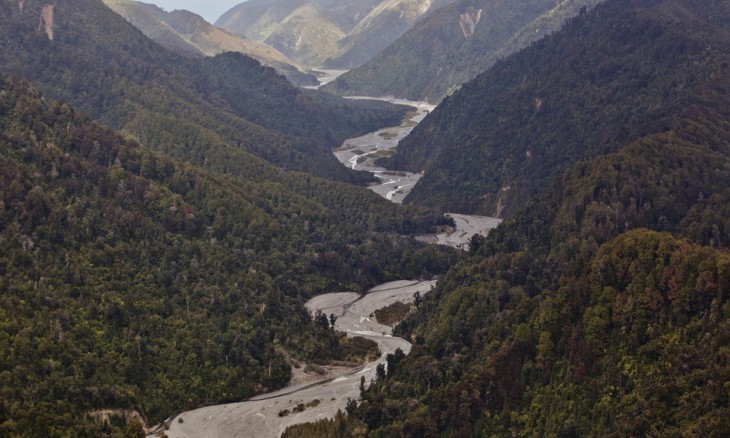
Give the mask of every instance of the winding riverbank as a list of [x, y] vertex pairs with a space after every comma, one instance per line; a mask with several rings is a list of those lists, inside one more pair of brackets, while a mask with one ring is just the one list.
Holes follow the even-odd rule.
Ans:
[[[375, 340], [382, 354], [377, 360], [356, 368], [324, 367], [326, 372], [322, 376], [307, 374], [300, 370], [294, 370], [293, 378], [288, 387], [241, 402], [211, 406], [185, 412], [172, 419], [170, 426], [164, 433], [171, 438], [203, 437], [212, 438], [255, 437], [278, 437], [288, 426], [333, 417], [338, 410], [344, 410], [349, 400], [358, 400], [360, 396], [360, 381], [363, 376], [367, 384], [374, 378], [377, 365], [385, 362], [385, 357], [400, 348], [407, 354], [412, 346], [407, 340], [392, 336], [391, 327], [380, 324], [371, 316], [374, 311], [399, 301], [407, 303], [412, 302], [414, 293], [418, 292], [423, 296], [435, 286], [436, 281], [409, 281], [403, 280], [384, 284], [371, 289], [364, 295], [352, 292], [331, 293], [317, 296], [305, 304], [312, 314], [318, 310], [337, 316], [336, 329], [346, 332], [348, 336], [360, 336]], [[372, 172], [382, 182], [369, 188], [392, 202], [401, 203], [422, 175], [412, 173], [390, 171], [376, 165], [377, 159], [394, 153], [398, 144], [435, 106], [426, 103], [384, 98], [380, 99], [414, 107], [400, 126], [385, 128], [363, 136], [347, 140], [333, 153], [343, 164], [353, 169]], [[499, 219], [485, 217], [450, 214], [456, 226], [444, 233], [417, 237], [421, 241], [467, 249], [471, 235], [485, 234], [500, 223]]]
[[[341, 147], [335, 150], [334, 154], [340, 162], [351, 169], [372, 172], [382, 183], [368, 187], [373, 191], [395, 203], [401, 203], [422, 176], [420, 173], [414, 173], [398, 171], [391, 171], [377, 165], [376, 161], [380, 158], [388, 157], [394, 154], [399, 142], [409, 134], [436, 106], [425, 102], [417, 102], [391, 98], [380, 98], [376, 100], [382, 100], [397, 104], [411, 106], [415, 109], [405, 118], [400, 126], [384, 128], [374, 132], [359, 137], [346, 140]], [[351, 99], [372, 99], [363, 97], [354, 97]]]
[[[423, 174], [388, 170], [377, 165], [377, 159], [394, 154], [400, 141], [408, 135], [436, 106], [427, 103], [390, 98], [378, 98], [376, 99], [413, 107], [413, 111], [408, 114], [400, 126], [383, 128], [372, 133], [346, 140], [341, 147], [333, 151], [336, 158], [344, 165], [352, 169], [370, 172], [376, 177], [381, 180], [380, 184], [369, 186], [370, 190], [395, 203], [402, 203]], [[447, 245], [464, 250], [468, 250], [469, 241], [474, 234], [486, 236], [490, 230], [496, 228], [503, 220], [491, 217], [446, 213], [446, 217], [451, 217], [455, 223], [454, 229], [441, 233], [416, 237], [417, 240], [427, 243]], [[366, 99], [361, 96], [354, 99]]]
[[[339, 410], [344, 410], [349, 399], [359, 400], [361, 376], [369, 383], [374, 378], [377, 365], [385, 362], [385, 356], [399, 348], [408, 353], [412, 345], [405, 340], [391, 335], [392, 331], [390, 327], [379, 324], [370, 316], [374, 311], [397, 301], [412, 302], [415, 291], [424, 295], [434, 287], [436, 280], [428, 281], [398, 281], [384, 284], [371, 289], [364, 295], [350, 292], [326, 294], [314, 298], [305, 305], [312, 313], [321, 310], [328, 314], [333, 313], [337, 316], [336, 329], [345, 332], [350, 336], [362, 336], [376, 341], [382, 354], [377, 360], [355, 368], [341, 370], [342, 374], [334, 378], [327, 378], [311, 383], [304, 383], [250, 399], [245, 402], [211, 406], [183, 413], [173, 418], [166, 436], [178, 438], [189, 437], [225, 438], [238, 437], [277, 437], [289, 426], [331, 417]], [[304, 406], [304, 411], [296, 412], [298, 406]], [[289, 411], [284, 417], [279, 414]]]

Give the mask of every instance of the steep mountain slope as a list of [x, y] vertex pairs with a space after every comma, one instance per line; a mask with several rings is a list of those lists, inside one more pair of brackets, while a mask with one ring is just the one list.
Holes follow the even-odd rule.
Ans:
[[[686, 16], [674, 11], [661, 14], [643, 7], [623, 11], [624, 4], [615, 3], [608, 7], [596, 6], [595, 11], [572, 21], [560, 32], [499, 63], [446, 100], [402, 142], [390, 163], [398, 168], [426, 172], [407, 200], [416, 203], [444, 206], [453, 209], [508, 216], [522, 208], [530, 197], [542, 190], [549, 182], [577, 161], [610, 152], [647, 134], [663, 132], [676, 126], [677, 115], [689, 110], [689, 96], [724, 69], [724, 57], [728, 50], [727, 29], [724, 22], [708, 22], [706, 30], [697, 24], [702, 18], [694, 15]], [[676, 26], [677, 22], [693, 24], [691, 30]]]
[[410, 28], [420, 17], [449, 3], [454, 0], [369, 0], [361, 1], [323, 0], [252, 0], [240, 4], [221, 16], [216, 25], [254, 40], [265, 42], [295, 60], [305, 65], [335, 68], [350, 68], [361, 64], [371, 58]]
[[567, 19], [578, 14], [581, 8], [594, 6], [603, 0], [534, 0], [520, 1], [482, 0], [460, 0], [429, 15], [367, 63], [347, 73], [325, 87], [328, 92], [345, 95], [393, 96], [436, 103], [459, 87], [490, 67], [498, 60], [559, 29]]
[[225, 52], [238, 52], [250, 56], [264, 65], [272, 67], [297, 86], [314, 85], [318, 83], [315, 77], [271, 47], [265, 44], [249, 40], [218, 28], [208, 23], [199, 15], [183, 10], [176, 10], [169, 13], [154, 5], [131, 0], [104, 0], [104, 3], [140, 30], [151, 39], [169, 50], [187, 57], [197, 57], [212, 56]]
[[[674, 79], [690, 87], [663, 130], [654, 129], [651, 104], [636, 103], [638, 111], [625, 119], [628, 130], [642, 124], [634, 115], [647, 112], [646, 132], [621, 143], [615, 151], [577, 163], [486, 239], [473, 239], [472, 259], [447, 274], [425, 300], [416, 316], [400, 327], [400, 334], [418, 342], [408, 357], [390, 356], [387, 376], [364, 393], [365, 400], [347, 418], [292, 429], [284, 437], [368, 435], [373, 437], [498, 436], [725, 436], [730, 434], [730, 294], [730, 223], [726, 214], [730, 193], [730, 4], [719, 0], [611, 0], [571, 25], [568, 34], [581, 28], [584, 41], [561, 47], [565, 64], [577, 68], [595, 56], [588, 50], [573, 51], [573, 47], [599, 47], [608, 42], [630, 54], [638, 43], [658, 56], [637, 59], [642, 63], [661, 66], [659, 55], [673, 58], [672, 46], [680, 54], [684, 44], [693, 46], [697, 57], [677, 64]], [[676, 26], [689, 38], [664, 46], [663, 37], [674, 38], [669, 29]], [[605, 66], [598, 62], [581, 74], [597, 77], [604, 73]], [[617, 69], [633, 70], [632, 61], [613, 57]], [[523, 61], [538, 65], [544, 60], [528, 49]]]
[[[291, 370], [282, 350], [302, 360], [344, 359], [355, 351], [335, 333], [317, 328], [302, 305], [310, 295], [325, 291], [360, 289], [404, 275], [444, 271], [453, 255], [441, 248], [427, 248], [395, 234], [418, 232], [439, 221], [440, 213], [402, 210], [364, 189], [271, 170], [269, 181], [224, 177], [150, 151], [85, 118], [68, 105], [46, 100], [26, 82], [0, 75], [0, 419], [0, 436], [118, 436], [124, 418], [158, 422], [175, 411], [206, 403], [240, 399], [285, 385]], [[101, 421], [107, 415], [119, 417], [108, 425]]]
[[325, 67], [347, 69], [359, 66], [371, 59], [397, 39], [415, 24], [422, 17], [454, 1], [455, 0], [413, 0], [409, 1], [397, 0], [382, 1], [377, 5], [349, 31], [346, 37], [339, 42], [339, 52], [325, 62]]
[[[350, 136], [399, 120], [404, 110], [374, 103], [351, 102], [299, 91], [274, 71], [243, 55], [229, 53], [212, 58], [189, 59], [170, 53], [151, 41], [101, 2], [92, 0], [70, 0], [56, 5], [36, 2], [16, 4], [5, 2], [0, 10], [0, 68], [27, 78], [48, 95], [71, 103], [91, 116], [136, 137], [147, 146], [202, 165], [217, 161], [234, 168], [250, 162], [251, 152], [278, 166], [346, 181], [358, 181], [360, 177], [342, 168], [329, 151]], [[40, 16], [50, 17], [47, 31], [38, 26]]]

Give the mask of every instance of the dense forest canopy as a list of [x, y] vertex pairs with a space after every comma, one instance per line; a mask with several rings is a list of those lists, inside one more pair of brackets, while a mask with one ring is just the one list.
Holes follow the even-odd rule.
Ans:
[[[726, 43], [730, 12], [727, 2], [708, 0], [610, 0], [537, 47], [560, 45], [572, 56], [560, 58], [565, 65], [584, 68], [576, 83], [604, 72], [605, 63], [587, 64], [596, 53], [570, 50], [571, 45], [588, 48], [611, 41], [615, 52], [633, 53], [639, 42], [646, 53], [684, 47], [672, 32], [656, 23], [672, 22], [677, 31], [691, 37], [695, 53], [672, 70], [661, 70], [661, 61], [650, 57], [662, 81], [690, 84], [681, 95], [681, 105], [656, 105], [673, 93], [670, 87], [651, 104], [640, 100], [653, 94], [634, 93], [635, 105], [625, 120], [629, 134], [613, 139], [611, 150], [572, 164], [485, 239], [475, 240], [469, 259], [447, 273], [416, 314], [398, 327], [398, 333], [417, 342], [409, 356], [389, 359], [388, 374], [365, 392], [363, 402], [349, 408], [349, 416], [291, 428], [284, 436], [415, 436], [725, 436], [730, 434], [730, 245], [730, 225], [727, 208], [730, 186], [730, 53]], [[534, 47], [511, 58], [466, 88], [478, 89], [479, 81], [498, 80], [494, 72], [514, 64], [537, 65], [547, 60]], [[466, 135], [475, 135], [477, 118], [461, 117]], [[605, 113], [585, 101], [586, 119]], [[524, 132], [515, 128], [512, 138], [529, 138], [544, 131]], [[615, 65], [622, 72], [638, 71], [629, 61]], [[584, 40], [574, 41], [576, 29], [585, 29]], [[657, 111], [668, 121], [657, 129]], [[654, 79], [650, 74], [644, 82], [649, 87]], [[633, 59], [643, 66], [646, 58]], [[675, 42], [665, 46], [664, 37]]]
[[[99, 409], [122, 409], [138, 412], [152, 424], [176, 411], [205, 403], [237, 400], [287, 384], [290, 369], [284, 352], [309, 362], [348, 358], [356, 344], [343, 343], [338, 334], [317, 327], [302, 304], [315, 293], [344, 290], [363, 290], [378, 283], [428, 271], [444, 273], [456, 255], [447, 249], [424, 246], [398, 234], [421, 232], [444, 220], [437, 213], [398, 208], [369, 191], [293, 173], [279, 173], [279, 181], [258, 181], [208, 172], [148, 150], [91, 121], [67, 104], [46, 100], [26, 82], [4, 76], [0, 80], [0, 332], [0, 430], [3, 436], [103, 436], [117, 432], [90, 419]], [[340, 205], [347, 196], [360, 200], [360, 204]]]
[[[347, 290], [361, 291], [388, 280], [445, 274], [415, 310], [390, 308], [378, 315], [410, 314], [395, 332], [414, 343], [411, 355], [389, 354], [375, 381], [333, 419], [288, 429], [284, 436], [718, 436], [730, 435], [730, 6], [726, 0], [609, 0], [571, 20], [563, 30], [502, 61], [444, 101], [403, 143], [390, 164], [426, 173], [405, 206], [395, 205], [352, 183], [367, 179], [342, 168], [329, 151], [343, 138], [401, 118], [404, 109], [375, 103], [348, 103], [338, 98], [294, 89], [270, 69], [236, 53], [199, 61], [179, 58], [149, 41], [96, 0], [71, 0], [45, 5], [39, 2], [0, 2], [0, 70], [24, 76], [0, 75], [0, 436], [142, 436], [140, 420], [152, 425], [180, 409], [237, 400], [282, 387], [290, 378], [290, 358], [305, 361], [352, 360], [375, 352], [371, 344], [347, 339], [313, 320], [302, 304], [317, 293]], [[488, 237], [473, 237], [468, 254], [419, 243], [407, 236], [427, 232], [446, 222], [441, 211], [418, 205], [507, 216]], [[115, 421], [98, 420], [116, 411]]]
[[404, 170], [427, 171], [406, 201], [458, 211], [476, 211], [490, 215], [508, 216], [520, 210], [529, 199], [576, 162], [614, 151], [623, 145], [648, 134], [679, 128], [680, 116], [691, 108], [708, 83], [728, 73], [727, 55], [730, 44], [730, 29], [723, 18], [728, 6], [723, 1], [695, 3], [672, 2], [623, 4], [615, 2], [605, 3], [567, 24], [561, 32], [549, 36], [499, 63], [447, 99], [399, 145], [398, 152], [388, 163]]

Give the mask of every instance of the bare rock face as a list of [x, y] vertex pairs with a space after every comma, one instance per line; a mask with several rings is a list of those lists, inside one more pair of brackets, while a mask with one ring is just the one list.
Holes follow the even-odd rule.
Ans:
[[[43, 30], [44, 31], [49, 40], [53, 42], [54, 36], [54, 4], [47, 4], [43, 6], [39, 20], [39, 24], [38, 31], [39, 35]], [[22, 4], [25, 2], [21, 2], [21, 6]], [[22, 5], [21, 10], [22, 12]]]
[[460, 16], [459, 23], [465, 39], [469, 39], [474, 33], [476, 27], [480, 21], [482, 16], [483, 9], [477, 9], [470, 6], [467, 11]]

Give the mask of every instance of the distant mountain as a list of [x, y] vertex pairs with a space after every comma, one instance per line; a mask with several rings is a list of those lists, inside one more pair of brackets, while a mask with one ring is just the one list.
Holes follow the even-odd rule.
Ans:
[[157, 6], [132, 0], [104, 0], [104, 3], [140, 30], [151, 39], [173, 52], [189, 57], [213, 56], [228, 51], [242, 53], [252, 57], [264, 65], [272, 67], [285, 76], [295, 85], [318, 85], [316, 77], [308, 73], [302, 68], [282, 54], [268, 45], [241, 37], [211, 25], [198, 15], [185, 10], [178, 10], [167, 12]]
[[559, 29], [567, 19], [578, 14], [581, 8], [594, 6], [603, 0], [532, 0], [512, 1], [490, 0], [459, 0], [454, 3], [438, 10], [419, 21], [413, 28], [364, 65], [345, 74], [324, 88], [328, 91], [343, 95], [393, 96], [436, 103], [459, 87], [490, 67], [498, 60]]
[[366, 178], [343, 168], [330, 152], [345, 139], [371, 130], [376, 127], [398, 123], [405, 109], [373, 102], [352, 102], [323, 93], [305, 92], [294, 87], [276, 72], [241, 54], [227, 53], [208, 58], [196, 59], [185, 58], [166, 50], [149, 39], [101, 2], [94, 0], [69, 0], [59, 3], [23, 2], [2, 4], [0, 14], [0, 70], [25, 77], [48, 96], [66, 101], [88, 114], [137, 139], [149, 147], [201, 165], [227, 172], [252, 172], [256, 160], [250, 159], [253, 154], [277, 166], [344, 181], [361, 182]]
[[359, 65], [373, 57], [406, 31], [424, 15], [452, 2], [453, 0], [262, 0], [249, 0], [236, 6], [221, 16], [216, 25], [251, 39], [269, 44], [296, 61], [309, 66], [323, 66], [331, 68], [351, 68]]
[[426, 172], [406, 201], [464, 211], [475, 211], [498, 216], [509, 216], [520, 210], [531, 198], [572, 165], [615, 150], [650, 133], [659, 133], [677, 126], [677, 116], [691, 110], [691, 95], [726, 68], [724, 57], [730, 45], [726, 28], [711, 21], [702, 26], [676, 26], [675, 21], [694, 23], [674, 10], [661, 15], [648, 8], [630, 8], [631, 13], [617, 14], [616, 2], [611, 8], [596, 7], [595, 13], [572, 20], [559, 32], [502, 61], [446, 99], [400, 145], [397, 153], [389, 162], [394, 168]]

